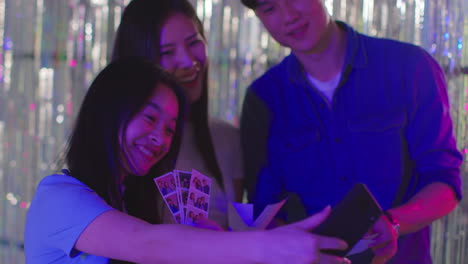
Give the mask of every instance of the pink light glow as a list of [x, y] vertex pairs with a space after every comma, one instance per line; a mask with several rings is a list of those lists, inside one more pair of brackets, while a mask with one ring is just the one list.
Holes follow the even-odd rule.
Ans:
[[71, 101], [67, 101], [69, 102], [66, 102], [66, 113], [69, 117], [70, 116], [72, 115], [73, 103]]
[[71, 61], [70, 59], [70, 67], [75, 67], [76, 66], [76, 62], [73, 58]]
[[35, 111], [36, 107], [37, 106], [33, 103], [32, 102], [29, 106], [30, 111]]

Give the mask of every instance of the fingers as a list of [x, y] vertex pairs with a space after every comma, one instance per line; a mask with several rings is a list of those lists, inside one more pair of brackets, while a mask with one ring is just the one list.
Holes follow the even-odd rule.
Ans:
[[375, 256], [377, 257], [374, 257], [371, 263], [372, 264], [384, 264], [390, 259], [388, 259], [385, 257], [379, 256]]
[[331, 210], [331, 206], [327, 206], [321, 211], [305, 219], [291, 225], [307, 230], [311, 230], [317, 226], [325, 220], [328, 216]]
[[384, 259], [389, 259], [395, 255], [397, 251], [397, 244], [391, 241], [389, 242], [384, 244], [384, 246], [382, 246], [376, 249], [373, 249], [376, 257], [381, 257]]
[[348, 246], [346, 242], [342, 240], [337, 238], [321, 236], [317, 236], [318, 240], [317, 242], [318, 246], [318, 248], [323, 250], [325, 249], [344, 250], [348, 248]]
[[[331, 206], [326, 206], [323, 210], [303, 220], [293, 224], [292, 225], [301, 229], [308, 230], [306, 231], [312, 230], [320, 224], [327, 218], [331, 211]], [[312, 235], [316, 238], [319, 249], [327, 249], [344, 250], [348, 248], [347, 243], [337, 238], [327, 237], [326, 236]]]
[[375, 252], [383, 248], [388, 247], [391, 242], [392, 241], [387, 241], [381, 242], [383, 241], [377, 241], [373, 243], [368, 246], [374, 250], [374, 252]]
[[397, 243], [398, 235], [389, 222], [384, 218], [380, 218], [374, 226], [373, 230], [379, 234], [376, 238], [374, 243], [370, 245], [374, 252], [375, 256], [371, 264], [383, 264], [390, 260], [396, 253], [398, 247]]
[[335, 256], [331, 255], [323, 254], [320, 257], [320, 263], [323, 264], [351, 264], [351, 262], [349, 259]]
[[195, 222], [196, 227], [218, 231], [224, 231], [222, 227], [221, 227], [214, 221], [204, 217], [198, 217], [196, 221]]
[[398, 246], [396, 240], [389, 240], [391, 241], [382, 242], [372, 247], [371, 247], [374, 252], [375, 256], [374, 258], [375, 264], [385, 263], [395, 255], [397, 251]]
[[398, 235], [391, 224], [384, 217], [382, 217], [374, 224], [373, 229], [373, 231], [378, 234], [375, 239], [375, 242], [371, 245], [369, 246], [379, 248], [379, 245], [385, 244], [388, 242], [392, 242], [396, 244], [397, 238], [398, 240]]

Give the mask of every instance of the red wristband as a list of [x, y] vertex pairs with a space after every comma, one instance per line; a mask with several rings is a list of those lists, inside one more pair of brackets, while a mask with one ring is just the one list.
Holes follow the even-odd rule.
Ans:
[[392, 216], [388, 211], [384, 211], [383, 213], [384, 215], [392, 225], [398, 236], [400, 233], [400, 225]]

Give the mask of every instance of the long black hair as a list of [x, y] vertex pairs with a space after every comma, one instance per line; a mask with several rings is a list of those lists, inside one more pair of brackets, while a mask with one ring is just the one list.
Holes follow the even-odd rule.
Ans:
[[[153, 63], [142, 58], [121, 58], [113, 62], [100, 72], [92, 83], [83, 101], [70, 137], [65, 156], [65, 161], [71, 175], [91, 188], [111, 206], [151, 223], [156, 223], [160, 222], [156, 203], [158, 198], [157, 189], [149, 175], [161, 175], [173, 169], [180, 146], [185, 99], [182, 90], [172, 78], [158, 66]], [[179, 114], [173, 141], [167, 154], [158, 163], [154, 165], [146, 176], [126, 177], [125, 182], [122, 182], [123, 164], [121, 158], [121, 131], [125, 131], [129, 122], [147, 103], [158, 84], [165, 84], [175, 93], [179, 106]], [[125, 183], [125, 195], [121, 191], [121, 187]], [[141, 208], [141, 204], [145, 204], [148, 208]]]
[[[191, 3], [186, 0], [132, 0], [125, 9], [118, 29], [114, 46], [112, 57], [113, 60], [127, 56], [142, 56], [158, 63], [160, 62], [160, 37], [163, 24], [169, 17], [175, 14], [181, 14], [189, 18], [194, 22], [199, 33], [206, 40], [202, 24], [198, 17]], [[200, 99], [193, 103], [190, 108], [191, 115], [190, 116], [193, 125], [197, 148], [200, 152], [205, 163], [210, 172], [212, 177], [224, 188], [222, 174], [215, 153], [214, 146], [208, 124], [208, 70], [204, 74], [202, 93]]]
[[254, 9], [258, 6], [258, 0], [241, 0], [241, 1], [247, 8]]

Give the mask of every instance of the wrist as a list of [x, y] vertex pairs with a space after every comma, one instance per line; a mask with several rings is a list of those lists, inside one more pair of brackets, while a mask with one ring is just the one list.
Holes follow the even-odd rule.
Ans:
[[383, 211], [383, 215], [391, 224], [397, 235], [398, 237], [400, 234], [400, 228], [401, 226], [398, 220], [394, 217], [392, 213], [391, 213], [387, 210], [388, 211]]

